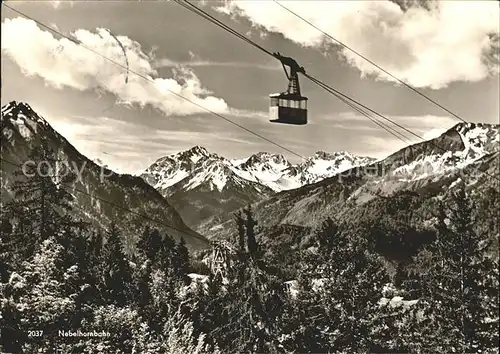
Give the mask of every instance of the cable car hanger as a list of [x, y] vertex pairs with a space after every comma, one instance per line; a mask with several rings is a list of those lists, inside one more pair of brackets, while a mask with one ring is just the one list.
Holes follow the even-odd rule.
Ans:
[[[276, 52], [271, 55], [279, 60], [282, 65], [288, 80], [288, 86], [287, 91], [280, 93], [270, 95], [270, 109], [269, 113], [270, 117], [270, 122], [297, 125], [303, 125], [307, 124], [307, 104], [308, 98], [301, 95], [298, 73], [306, 74], [305, 69], [298, 64], [293, 58], [284, 56], [277, 52]], [[286, 67], [289, 67], [289, 74], [287, 71]]]

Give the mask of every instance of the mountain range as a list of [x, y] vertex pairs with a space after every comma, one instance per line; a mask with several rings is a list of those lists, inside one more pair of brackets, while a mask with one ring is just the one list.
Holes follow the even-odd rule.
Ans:
[[[178, 238], [183, 237], [191, 247], [197, 249], [208, 246], [208, 239], [233, 238], [236, 228], [232, 214], [250, 203], [259, 223], [258, 231], [262, 242], [282, 247], [293, 247], [307, 239], [310, 232], [328, 217], [334, 217], [341, 222], [349, 222], [353, 229], [364, 223], [378, 224], [380, 220], [405, 217], [408, 224], [432, 222], [433, 203], [446, 197], [447, 193], [460, 183], [466, 186], [477, 203], [485, 201], [481, 194], [499, 185], [500, 125], [471, 123], [459, 123], [434, 139], [410, 145], [382, 159], [355, 156], [346, 152], [328, 153], [320, 151], [296, 164], [292, 164], [283, 155], [260, 152], [247, 158], [231, 160], [210, 152], [199, 146], [160, 158], [138, 176], [112, 173], [81, 154], [42, 117], [24, 103], [11, 102], [2, 108], [2, 158], [18, 164], [25, 162], [37, 136], [43, 138], [55, 149], [62, 160], [85, 166], [82, 180], [73, 185], [86, 193], [73, 193], [78, 214], [106, 230], [112, 220], [120, 219], [123, 233], [133, 249], [134, 237], [145, 223], [155, 224], [144, 219], [142, 215], [161, 222], [154, 225]], [[10, 187], [13, 179], [13, 167], [2, 162], [2, 196], [11, 197]], [[98, 179], [101, 171], [111, 175], [102, 182]], [[115, 205], [131, 209], [132, 213]], [[111, 201], [115, 206], [102, 202]]]
[[[294, 247], [306, 241], [311, 231], [326, 219], [331, 217], [342, 223], [348, 223], [351, 230], [362, 230], [364, 225], [386, 225], [404, 220], [402, 227], [432, 225], [439, 200], [445, 202], [450, 190], [459, 184], [463, 184], [469, 192], [480, 213], [477, 220], [478, 225], [491, 225], [491, 217], [495, 212], [487, 209], [500, 208], [498, 197], [500, 158], [500, 125], [467, 123], [459, 123], [437, 138], [408, 146], [385, 158], [360, 167], [347, 170], [337, 175], [299, 188], [278, 193], [253, 205], [254, 214], [259, 223], [259, 235], [261, 241], [281, 248]], [[235, 223], [229, 218], [226, 222], [205, 233], [212, 238], [229, 238], [234, 236]], [[498, 191], [494, 200], [489, 200], [486, 196], [492, 189]]]
[[[499, 148], [499, 125], [467, 123], [459, 123], [437, 138], [408, 146], [383, 159], [355, 156], [347, 152], [327, 153], [320, 151], [294, 166], [282, 155], [261, 152], [244, 159], [230, 160], [209, 152], [205, 148], [197, 146], [185, 151], [160, 158], [140, 175], [168, 199], [179, 212], [189, 226], [210, 238], [220, 230], [232, 230], [229, 225], [221, 226], [232, 218], [231, 213], [249, 204], [256, 204], [257, 213], [262, 212], [262, 225], [292, 225], [313, 226], [337, 209], [351, 216], [351, 205], [360, 205], [380, 196], [386, 196], [398, 191], [422, 191], [441, 184], [443, 189], [459, 180], [458, 175], [462, 174], [467, 183], [473, 183], [473, 175], [464, 173], [470, 169], [488, 169], [495, 164]], [[285, 207], [293, 201], [293, 205]]]
[[247, 205], [266, 199], [280, 191], [294, 189], [322, 180], [350, 168], [373, 162], [373, 158], [353, 156], [345, 151], [331, 154], [320, 151], [296, 165], [291, 164], [283, 155], [260, 152], [247, 158], [230, 160], [208, 151], [204, 147], [196, 146], [188, 150], [160, 158], [142, 173], [141, 177], [168, 198], [190, 226], [197, 230], [205, 231], [227, 219], [231, 212]]
[[353, 167], [363, 165], [376, 160], [369, 157], [358, 157], [345, 152], [328, 153], [319, 151], [299, 164], [293, 165], [283, 155], [261, 152], [254, 154], [247, 158], [229, 160], [216, 154], [208, 152], [204, 147], [196, 146], [188, 150], [166, 156], [159, 159], [143, 172], [141, 176], [157, 189], [163, 191], [167, 195], [172, 195], [178, 188], [173, 187], [182, 182], [181, 189], [190, 190], [204, 183], [209, 189], [221, 191], [228, 187], [237, 180], [257, 183], [261, 186], [269, 188], [275, 192], [298, 188], [305, 185], [317, 182]]

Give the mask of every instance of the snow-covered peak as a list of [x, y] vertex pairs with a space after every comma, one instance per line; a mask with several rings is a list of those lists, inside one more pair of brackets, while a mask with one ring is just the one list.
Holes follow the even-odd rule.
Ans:
[[186, 151], [193, 154], [198, 154], [209, 155], [209, 153], [206, 148], [205, 148], [201, 146], [195, 146], [190, 149]]
[[[12, 101], [1, 108], [2, 122], [9, 122], [16, 127], [15, 129], [26, 139], [30, 139], [37, 134], [39, 126], [45, 127], [49, 126], [48, 122], [42, 117], [37, 114], [27, 103]], [[4, 129], [3, 134], [9, 134], [8, 128]]]
[[190, 190], [202, 185], [206, 185], [211, 191], [216, 189], [220, 192], [223, 191], [229, 181], [230, 180], [239, 178], [239, 176], [235, 173], [234, 168], [230, 161], [218, 158], [206, 159], [203, 163], [198, 164], [193, 173], [185, 178], [182, 182], [183, 185], [182, 189], [186, 190]]
[[353, 167], [367, 164], [374, 161], [374, 159], [369, 157], [360, 157], [344, 151], [333, 153], [327, 153], [322, 151], [318, 151], [314, 155], [298, 165], [297, 168], [322, 179], [327, 178]]
[[173, 155], [169, 155], [173, 158], [189, 160], [190, 162], [195, 163], [203, 159], [210, 157], [211, 155], [207, 150], [206, 148], [199, 146], [195, 146], [187, 150]]
[[238, 166], [238, 168], [255, 176], [256, 180], [262, 182], [273, 182], [277, 180], [286, 169], [292, 166], [290, 162], [281, 154], [273, 154], [264, 152], [260, 152], [251, 156], [244, 162]]
[[35, 123], [44, 125], [48, 125], [47, 121], [33, 110], [29, 104], [22, 102], [12, 101], [7, 104], [3, 106], [1, 110], [2, 118], [8, 118], [8, 119], [29, 121], [31, 124]]
[[281, 177], [276, 183], [278, 190], [299, 188], [304, 185], [318, 182], [324, 179], [332, 177], [342, 172], [351, 168], [368, 164], [376, 160], [369, 157], [362, 157], [354, 155], [344, 151], [333, 153], [329, 153], [322, 151], [318, 151], [312, 156], [308, 158], [304, 161], [285, 170]]
[[249, 166], [255, 164], [266, 163], [280, 165], [291, 165], [288, 161], [283, 155], [279, 154], [274, 154], [266, 152], [260, 152], [251, 156], [247, 159], [245, 163]]
[[[336, 157], [337, 153], [331, 154], [333, 153], [328, 153], [324, 151], [318, 151], [314, 154], [313, 158], [316, 158], [324, 160], [332, 160]], [[344, 153], [339, 153], [337, 154], [341, 155]]]
[[333, 160], [341, 158], [346, 158], [351, 160], [355, 159], [355, 156], [346, 151], [342, 151], [331, 153], [326, 152], [322, 151], [317, 151], [312, 158], [313, 159], [329, 160]]
[[489, 153], [492, 153], [500, 149], [500, 125], [473, 123], [460, 123], [454, 128], [459, 134], [465, 147], [463, 157], [475, 160]]
[[174, 191], [181, 189], [186, 190], [191, 190], [200, 186], [204, 186], [211, 190], [223, 191], [227, 184], [242, 184], [245, 182], [256, 182], [254, 177], [247, 172], [239, 169], [230, 161], [216, 154], [208, 152], [204, 147], [196, 146], [187, 150], [165, 156], [159, 159], [143, 172], [142, 177], [144, 179], [165, 195], [169, 195]]
[[[460, 169], [474, 163], [486, 155], [496, 152], [500, 150], [500, 125], [476, 123], [459, 123], [437, 138], [427, 142], [421, 143], [420, 146], [405, 148], [398, 152], [392, 156], [394, 170], [389, 171], [391, 176], [395, 176], [399, 181], [413, 181], [425, 179], [431, 176], [440, 175], [456, 169]], [[407, 154], [410, 158], [406, 159], [401, 157], [412, 149], [416, 152]]]
[[203, 147], [195, 146], [190, 149], [162, 157], [157, 160], [148, 168], [142, 173], [142, 177], [149, 183], [159, 190], [164, 190], [179, 182], [191, 174], [197, 167], [208, 159], [219, 160], [219, 156], [215, 154], [211, 154]]

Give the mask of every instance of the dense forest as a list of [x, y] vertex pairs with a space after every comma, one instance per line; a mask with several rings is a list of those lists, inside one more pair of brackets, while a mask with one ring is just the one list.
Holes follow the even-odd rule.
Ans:
[[[334, 214], [314, 232], [308, 246], [289, 251], [294, 262], [285, 261], [264, 247], [256, 232], [259, 226], [250, 208], [237, 215], [238, 237], [231, 241], [234, 247], [223, 274], [213, 274], [210, 266], [203, 262], [207, 257], [206, 253], [190, 253], [183, 241], [178, 242], [146, 224], [132, 253], [124, 252], [123, 241], [115, 222], [105, 233], [95, 229], [92, 224], [75, 218], [71, 192], [66, 188], [72, 176], [61, 179], [47, 173], [18, 170], [19, 177], [11, 188], [16, 197], [2, 206], [1, 225], [2, 351], [16, 353], [310, 353], [446, 353], [498, 353], [498, 254], [491, 252], [491, 243], [499, 237], [494, 221], [489, 227], [479, 227], [475, 220], [477, 211], [463, 186], [456, 186], [447, 201], [440, 204], [431, 225], [419, 230], [388, 220], [376, 225], [366, 225], [371, 230], [358, 230], [336, 221]], [[409, 259], [392, 268], [383, 251], [391, 248], [391, 242], [403, 243], [425, 234], [425, 241], [412, 248]], [[55, 161], [55, 154], [44, 147], [35, 149], [30, 157], [34, 161]], [[492, 190], [488, 200], [498, 199], [498, 191]], [[192, 280], [191, 273], [200, 274], [200, 281]]]

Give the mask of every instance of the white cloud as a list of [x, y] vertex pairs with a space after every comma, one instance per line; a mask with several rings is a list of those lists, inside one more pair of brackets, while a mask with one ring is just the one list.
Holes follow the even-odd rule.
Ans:
[[46, 3], [52, 5], [52, 6], [54, 9], [58, 9], [61, 5], [62, 4], [66, 4], [70, 6], [71, 7], [73, 7], [74, 1], [64, 0], [52, 0], [50, 1], [46, 1]]
[[56, 9], [60, 6], [61, 2], [60, 0], [53, 0], [49, 2], [51, 3], [50, 4]]
[[269, 118], [269, 114], [268, 112], [260, 111], [252, 111], [236, 109], [230, 109], [230, 115], [235, 117], [239, 117], [250, 118], [258, 120], [263, 120], [267, 121]]
[[369, 135], [362, 138], [361, 143], [357, 145], [355, 149], [351, 152], [359, 156], [368, 156], [379, 159], [384, 158], [394, 153], [408, 145], [394, 137], [390, 136], [375, 136]]
[[279, 71], [283, 70], [281, 66], [276, 62], [275, 65], [265, 65], [249, 63], [241, 62], [217, 62], [206, 60], [196, 60], [179, 62], [164, 58], [156, 60], [153, 64], [153, 68], [178, 67], [216, 67], [218, 66], [223, 67], [246, 68], [251, 68], [264, 70]]
[[[398, 124], [422, 136], [431, 130], [444, 132], [443, 131], [448, 129], [457, 124], [457, 121], [448, 116], [422, 115], [417, 116], [393, 115], [386, 115], [385, 117]], [[346, 112], [331, 116], [320, 116], [319, 119], [318, 124], [323, 125], [329, 125], [329, 123], [333, 123], [339, 126], [345, 126], [346, 128], [363, 129], [370, 129], [381, 130], [381, 128], [368, 120], [365, 116], [352, 112]], [[375, 117], [380, 121], [398, 130], [404, 131], [400, 128], [385, 120], [379, 117]]]
[[429, 130], [423, 134], [423, 138], [426, 140], [430, 140], [438, 137], [447, 131], [447, 129], [441, 128], [435, 128]]
[[[388, 1], [339, 1], [278, 1], [285, 6], [360, 53], [399, 78], [416, 87], [442, 88], [453, 82], [460, 81], [479, 81], [499, 71], [499, 57], [495, 50], [499, 43], [499, 27], [500, 11], [497, 1], [442, 1], [430, 2], [430, 10], [415, 5], [404, 12], [396, 3]], [[289, 39], [304, 46], [321, 48], [330, 47], [333, 42], [317, 30], [287, 11], [271, 0], [254, 0], [252, 1], [226, 1], [225, 7], [219, 7], [219, 11], [233, 15], [238, 14], [251, 20], [253, 24], [272, 32], [280, 33]], [[395, 81], [372, 65], [347, 49], [336, 46], [341, 57], [351, 65], [359, 69], [362, 76], [373, 75], [379, 79]]]
[[[129, 72], [128, 83], [124, 83], [127, 72], [124, 67], [126, 62], [121, 48], [107, 30], [98, 27], [95, 33], [82, 29], [76, 31], [70, 36], [86, 46], [123, 66], [116, 65], [66, 38], [56, 39], [50, 32], [41, 30], [34, 21], [18, 17], [13, 19], [5, 19], [2, 25], [2, 51], [12, 59], [27, 76], [38, 76], [44, 79], [46, 84], [59, 89], [68, 87], [79, 90], [107, 91], [116, 95], [119, 101], [142, 106], [149, 104], [167, 115], [186, 115], [205, 112], [205, 108], [217, 113], [225, 113], [230, 109], [223, 99], [213, 96], [211, 92], [204, 88], [194, 73], [188, 69], [181, 67], [175, 68], [173, 78], [160, 78], [152, 65], [152, 59], [143, 52], [139, 43], [125, 36], [117, 36], [125, 48], [130, 69], [149, 80]], [[185, 97], [196, 104], [191, 103], [179, 96]]]

